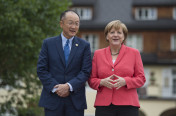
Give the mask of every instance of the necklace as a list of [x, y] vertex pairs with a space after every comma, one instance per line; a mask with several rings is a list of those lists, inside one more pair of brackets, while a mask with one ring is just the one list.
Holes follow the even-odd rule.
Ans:
[[112, 53], [110, 54], [113, 56], [118, 55], [120, 53], [118, 52], [114, 54]]
[[[111, 50], [111, 55], [114, 56], [118, 55], [120, 50], [119, 48], [118, 51], [118, 52], [113, 54]], [[120, 47], [121, 49], [121, 46]]]

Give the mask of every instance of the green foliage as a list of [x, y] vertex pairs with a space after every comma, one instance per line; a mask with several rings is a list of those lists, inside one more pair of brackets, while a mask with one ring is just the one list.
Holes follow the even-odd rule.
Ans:
[[[41, 46], [42, 40], [48, 37], [58, 35], [61, 30], [59, 27], [59, 19], [60, 13], [67, 9], [71, 4], [71, 0], [0, 0], [0, 88], [6, 89], [8, 93], [6, 96], [0, 93], [0, 98], [4, 99], [6, 103], [0, 103], [0, 114], [7, 111], [9, 112], [13, 112], [13, 103], [15, 108], [20, 107], [24, 105], [24, 101], [30, 96], [38, 95], [40, 90], [41, 84], [36, 74], [36, 68], [38, 56]], [[25, 93], [18, 95], [19, 90], [23, 90]], [[14, 90], [18, 90], [15, 93]], [[11, 98], [8, 97], [11, 96]]]
[[27, 108], [21, 107], [20, 106], [17, 110], [18, 112], [18, 116], [44, 116], [44, 113], [43, 108], [37, 107], [39, 106], [35, 103], [38, 103], [39, 99], [39, 96], [35, 98], [31, 98], [27, 100]]

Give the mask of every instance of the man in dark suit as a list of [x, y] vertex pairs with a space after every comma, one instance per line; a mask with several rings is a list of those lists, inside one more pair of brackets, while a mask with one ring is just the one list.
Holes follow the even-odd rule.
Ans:
[[87, 107], [85, 93], [85, 83], [88, 79], [90, 75], [91, 69], [91, 59], [90, 44], [84, 40], [79, 38], [75, 36], [79, 29], [80, 19], [78, 14], [71, 10], [67, 10], [61, 14], [60, 19], [60, 26], [63, 30], [61, 34], [58, 36], [45, 39], [43, 42], [42, 48], [39, 57], [37, 67], [37, 72], [38, 76], [42, 83], [43, 87], [40, 100], [39, 102], [39, 106], [44, 107], [45, 112], [45, 116], [84, 116], [84, 111]]

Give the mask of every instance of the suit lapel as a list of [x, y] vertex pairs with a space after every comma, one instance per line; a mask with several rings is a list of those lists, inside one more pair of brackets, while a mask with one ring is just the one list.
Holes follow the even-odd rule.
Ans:
[[65, 65], [64, 50], [63, 52], [62, 41], [61, 35], [57, 37], [56, 40], [56, 47], [59, 54], [64, 65]]
[[110, 52], [110, 47], [107, 47], [106, 50], [106, 58], [111, 66], [112, 66], [113, 69], [114, 66], [112, 61], [111, 50]]
[[72, 42], [71, 52], [70, 53], [67, 66], [71, 63], [71, 61], [75, 55], [78, 47], [79, 47], [79, 42], [77, 38], [75, 36]]
[[122, 44], [119, 54], [114, 64], [115, 67], [120, 61], [123, 57], [125, 53], [126, 49], [126, 46], [123, 44]]
[[126, 46], [123, 44], [122, 44], [119, 54], [114, 64], [113, 65], [112, 58], [110, 48], [110, 46], [106, 48], [106, 59], [107, 59], [109, 63], [112, 67], [113, 68], [118, 64], [123, 57], [125, 53], [126, 49]]

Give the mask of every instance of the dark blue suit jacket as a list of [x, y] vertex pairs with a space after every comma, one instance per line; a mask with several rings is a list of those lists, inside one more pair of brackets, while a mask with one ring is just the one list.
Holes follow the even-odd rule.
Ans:
[[39, 103], [39, 106], [47, 108], [51, 110], [55, 109], [59, 106], [61, 98], [56, 94], [51, 92], [55, 85], [59, 84], [63, 84], [67, 82], [71, 84], [73, 88], [74, 92], [71, 93], [70, 96], [74, 105], [76, 109], [81, 110], [86, 109], [87, 107], [85, 93], [85, 83], [88, 79], [90, 75], [91, 69], [91, 59], [90, 44], [86, 41], [77, 37], [74, 37], [72, 44], [71, 52], [70, 53], [67, 66], [65, 65], [64, 50], [63, 52], [62, 41], [61, 36], [59, 36], [50, 38], [44, 40], [43, 43], [41, 51], [39, 55], [39, 58], [37, 66], [37, 72], [38, 76], [42, 83], [43, 87], [43, 88]]

